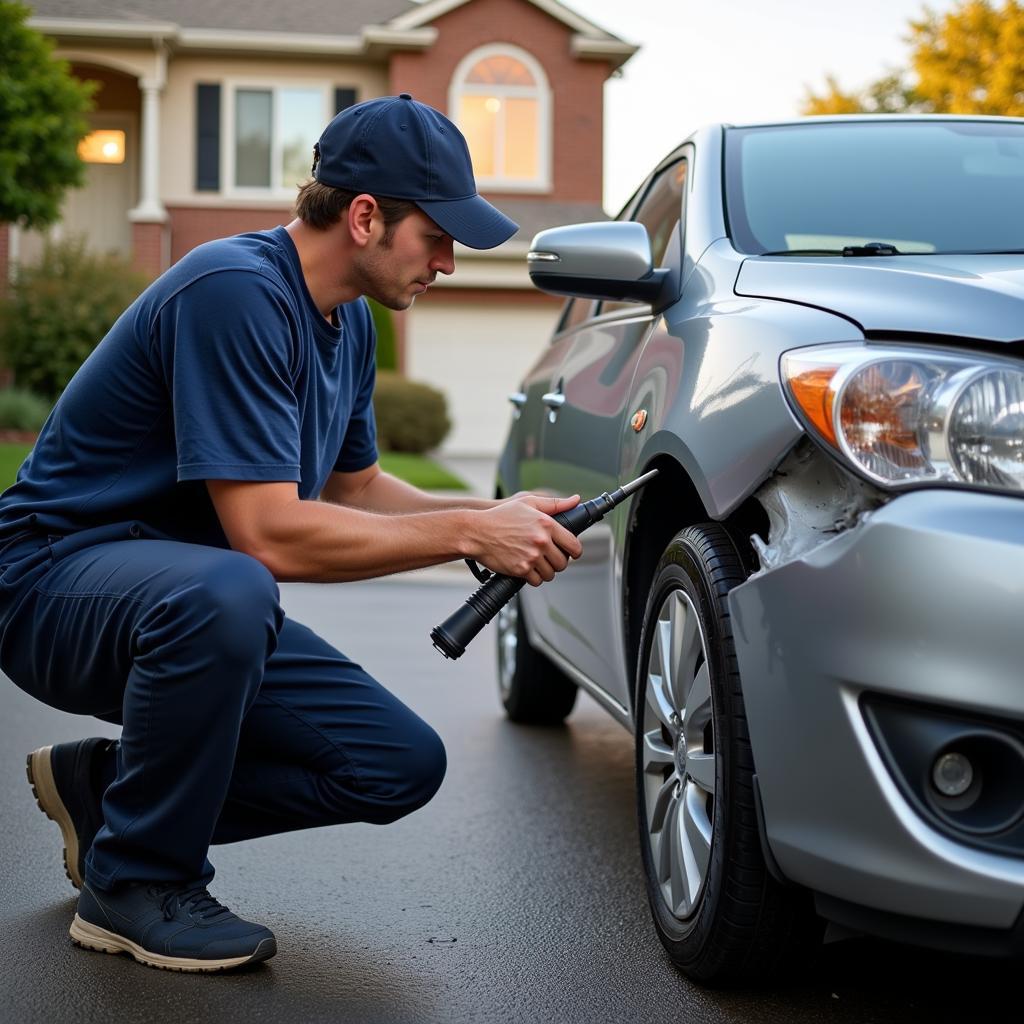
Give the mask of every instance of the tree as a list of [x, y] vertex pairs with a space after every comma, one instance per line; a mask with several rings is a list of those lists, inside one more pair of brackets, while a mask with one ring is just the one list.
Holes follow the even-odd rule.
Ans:
[[920, 20], [909, 22], [910, 66], [906, 72], [895, 71], [860, 90], [847, 93], [841, 89], [833, 76], [826, 77], [826, 93], [819, 95], [809, 89], [803, 105], [804, 114], [924, 112], [1024, 116], [1024, 65], [1019, 57], [1024, 49], [1024, 3], [1008, 0], [997, 7], [986, 0], [963, 0], [942, 16], [926, 8]]
[[826, 93], [819, 95], [808, 90], [802, 109], [802, 113], [814, 115], [865, 113], [892, 113], [925, 112], [930, 109], [913, 85], [908, 82], [908, 76], [902, 71], [894, 71], [857, 92], [844, 92], [833, 75], [826, 75]]
[[96, 83], [81, 83], [71, 76], [68, 64], [52, 57], [53, 44], [24, 23], [30, 10], [19, 2], [0, 1], [0, 134], [0, 223], [17, 223], [28, 228], [43, 227], [59, 219], [61, 201], [66, 189], [83, 183], [83, 166], [77, 154], [77, 144], [89, 128], [87, 117]]

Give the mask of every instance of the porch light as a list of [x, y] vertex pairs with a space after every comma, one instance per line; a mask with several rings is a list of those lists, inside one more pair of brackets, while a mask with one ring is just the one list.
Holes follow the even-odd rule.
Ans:
[[125, 132], [118, 130], [97, 130], [88, 134], [79, 142], [78, 149], [79, 158], [87, 163], [120, 164], [124, 162], [125, 156]]

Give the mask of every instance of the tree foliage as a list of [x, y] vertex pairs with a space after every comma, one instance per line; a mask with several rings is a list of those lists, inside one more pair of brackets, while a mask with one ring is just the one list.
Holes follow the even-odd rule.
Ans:
[[82, 83], [72, 77], [67, 63], [53, 58], [53, 43], [24, 23], [30, 10], [19, 2], [0, 0], [0, 179], [0, 222], [15, 222], [32, 229], [45, 226], [59, 219], [61, 202], [66, 188], [82, 184], [84, 168], [77, 154], [77, 143], [88, 130], [87, 116], [95, 83]]
[[908, 41], [910, 48], [909, 68], [895, 71], [852, 93], [843, 91], [834, 77], [828, 75], [824, 93], [807, 92], [802, 110], [807, 114], [921, 112], [1024, 116], [1024, 3], [1008, 0], [998, 5], [985, 0], [963, 0], [943, 15], [926, 8], [920, 19], [910, 22]]

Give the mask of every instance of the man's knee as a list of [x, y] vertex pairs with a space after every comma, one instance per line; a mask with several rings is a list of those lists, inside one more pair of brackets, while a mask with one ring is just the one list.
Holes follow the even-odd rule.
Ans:
[[447, 759], [443, 741], [429, 725], [416, 718], [415, 735], [407, 736], [403, 742], [387, 750], [385, 764], [372, 783], [357, 783], [349, 776], [337, 781], [338, 813], [345, 816], [341, 820], [357, 819], [374, 824], [389, 824], [424, 806], [440, 788], [446, 771]]
[[421, 722], [419, 732], [414, 743], [398, 763], [395, 769], [401, 773], [391, 798], [391, 806], [387, 811], [381, 823], [388, 823], [413, 812], [429, 802], [439, 789], [446, 773], [447, 757], [443, 742], [437, 733], [426, 723]]

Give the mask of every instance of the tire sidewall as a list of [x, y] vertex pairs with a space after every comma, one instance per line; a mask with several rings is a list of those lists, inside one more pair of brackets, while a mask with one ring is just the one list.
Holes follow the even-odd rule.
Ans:
[[[702, 567], [703, 561], [688, 530], [673, 539], [658, 565], [644, 615], [636, 688], [636, 721], [635, 734], [637, 805], [640, 843], [650, 906], [660, 936], [676, 962], [683, 965], [699, 958], [714, 927], [719, 909], [730, 820], [730, 788], [733, 770], [728, 752], [731, 742], [727, 687], [722, 683], [727, 677], [732, 640], [719, 627], [719, 602]], [[697, 611], [704, 637], [709, 664], [716, 759], [716, 783], [710, 863], [696, 909], [684, 922], [675, 917], [666, 905], [657, 885], [649, 837], [643, 781], [642, 742], [647, 676], [654, 623], [663, 603], [671, 592], [682, 589]]]
[[498, 687], [499, 697], [508, 717], [517, 722], [540, 725], [556, 725], [563, 722], [576, 703], [577, 687], [549, 659], [531, 646], [525, 619], [525, 612], [520, 594], [511, 599], [516, 603], [517, 615], [515, 630], [516, 644], [516, 663], [507, 693], [501, 686], [501, 636], [498, 637]]

